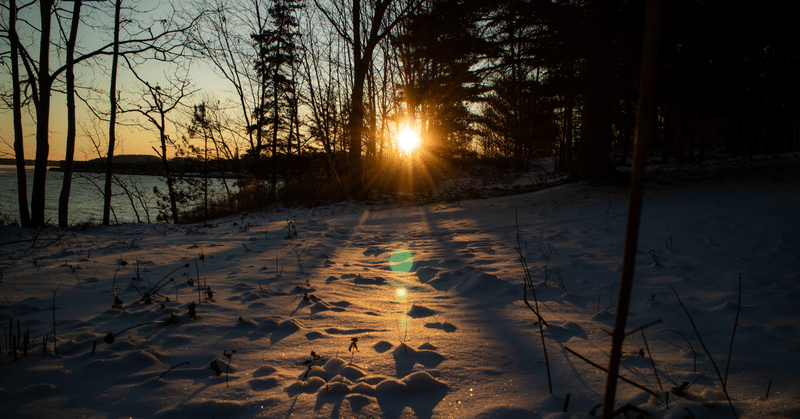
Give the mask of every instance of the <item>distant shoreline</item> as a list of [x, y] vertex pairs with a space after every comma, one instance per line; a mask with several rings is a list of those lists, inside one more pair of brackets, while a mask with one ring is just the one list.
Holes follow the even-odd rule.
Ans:
[[[0, 158], [0, 166], [16, 166], [16, 159], [10, 158]], [[55, 167], [60, 165], [61, 161], [51, 160], [47, 160], [47, 167]], [[34, 167], [36, 161], [32, 159], [25, 159], [25, 167]]]
[[[157, 156], [143, 155], [122, 155], [114, 157], [114, 173], [120, 175], [161, 176], [162, 170], [162, 161]], [[202, 177], [207, 176], [211, 178], [235, 178], [238, 176], [232, 171], [215, 171], [204, 174], [198, 166], [191, 164], [187, 165], [183, 162], [170, 161], [177, 173], [184, 177]], [[101, 174], [106, 173], [106, 166], [103, 158], [86, 161], [74, 161], [72, 167], [73, 173], [92, 173]], [[50, 172], [65, 172], [66, 161], [60, 161], [48, 160], [47, 167]], [[0, 166], [16, 168], [16, 159], [7, 158], [1, 158]], [[35, 160], [26, 159], [25, 164], [26, 169], [33, 169]]]

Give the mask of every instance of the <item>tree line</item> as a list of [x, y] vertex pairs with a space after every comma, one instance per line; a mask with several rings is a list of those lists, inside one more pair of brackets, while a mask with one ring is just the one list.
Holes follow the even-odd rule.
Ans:
[[[395, 187], [389, 182], [403, 164], [394, 136], [404, 126], [413, 126], [424, 139], [419, 158], [431, 173], [444, 173], [470, 160], [525, 169], [534, 158], [551, 157], [570, 180], [609, 178], [627, 161], [632, 145], [645, 2], [641, 0], [207, 0], [158, 11], [162, 18], [118, 0], [93, 2], [47, 0], [19, 5], [12, 0], [4, 7], [2, 66], [12, 80], [2, 86], [2, 97], [13, 118], [21, 223], [26, 226], [44, 225], [44, 184], [49, 147], [48, 120], [51, 90], [66, 93], [68, 116], [64, 183], [59, 204], [59, 225], [66, 226], [77, 124], [76, 99], [92, 110], [94, 130], [83, 128], [107, 164], [104, 223], [108, 224], [117, 125], [136, 124], [151, 130], [168, 188], [167, 220], [180, 221], [178, 181], [167, 155], [190, 156], [204, 163], [208, 172], [226, 160], [256, 203], [284, 201], [303, 195], [364, 197], [371, 190]], [[746, 10], [721, 1], [676, 0], [662, 3], [651, 150], [662, 163], [699, 158], [715, 150], [734, 154], [794, 151], [800, 147], [797, 98], [800, 48], [793, 38], [790, 10], [782, 1], [767, 1]], [[22, 112], [29, 112], [36, 120], [36, 158], [30, 207], [25, 191]], [[224, 91], [207, 91], [189, 69], [198, 62], [212, 69], [224, 84]], [[110, 74], [108, 86], [76, 85], [76, 71], [83, 72], [92, 65]], [[87, 42], [81, 31], [114, 34], [104, 42]], [[119, 70], [131, 75], [134, 85], [116, 86]], [[19, 29], [38, 35], [19, 39]], [[38, 19], [17, 19], [37, 13]]]

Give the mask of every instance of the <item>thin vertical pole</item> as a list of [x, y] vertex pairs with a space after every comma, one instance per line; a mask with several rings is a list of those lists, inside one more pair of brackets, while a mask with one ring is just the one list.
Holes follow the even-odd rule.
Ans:
[[630, 195], [624, 250], [624, 254], [614, 329], [612, 335], [612, 344], [603, 410], [603, 418], [610, 419], [613, 414], [621, 353], [630, 301], [635, 264], [642, 203], [644, 170], [646, 163], [647, 148], [650, 138], [657, 52], [660, 0], [648, 0], [646, 5], [641, 73], [639, 83], [639, 96], [637, 106], [637, 118], [635, 132]]

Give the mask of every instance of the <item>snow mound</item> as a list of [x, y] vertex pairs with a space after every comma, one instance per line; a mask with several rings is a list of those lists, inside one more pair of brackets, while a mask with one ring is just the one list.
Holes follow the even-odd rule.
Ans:
[[465, 267], [451, 271], [440, 272], [436, 277], [427, 283], [439, 291], [451, 290], [455, 290], [461, 295], [473, 298], [495, 296], [509, 292], [513, 292], [512, 286], [495, 275], [482, 272], [470, 266]]
[[269, 365], [264, 365], [253, 371], [252, 376], [255, 377], [262, 377], [270, 375], [278, 371], [277, 370], [276, 368]]
[[303, 328], [303, 325], [295, 319], [288, 319], [277, 325], [277, 329], [283, 331], [297, 331]]

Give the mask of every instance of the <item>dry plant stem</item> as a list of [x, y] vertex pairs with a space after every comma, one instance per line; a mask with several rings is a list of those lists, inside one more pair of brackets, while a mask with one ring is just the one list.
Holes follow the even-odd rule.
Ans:
[[725, 395], [729, 405], [735, 417], [738, 419], [738, 416], [733, 405], [729, 395], [727, 391], [726, 384], [719, 370], [716, 365], [715, 361], [706, 347], [697, 328], [696, 327], [690, 314], [688, 310], [681, 300], [676, 290], [672, 288], [674, 292], [679, 303], [687, 315], [692, 326], [696, 334], [701, 345], [712, 364], [722, 386], [722, 390]]
[[645, 16], [638, 100], [637, 104], [630, 192], [623, 257], [623, 261], [609, 363], [603, 410], [603, 419], [610, 419], [614, 412], [616, 389], [621, 353], [632, 290], [643, 196], [644, 172], [647, 161], [647, 149], [650, 138], [652, 111], [654, 107], [653, 95], [655, 80], [661, 0], [647, 0], [645, 7]]
[[771, 386], [772, 380], [772, 378], [771, 377], [768, 383], [767, 391], [765, 397], [765, 402], [768, 398]]
[[275, 251], [275, 260], [276, 272], [276, 276], [280, 276], [280, 274], [278, 268], [279, 264], [278, 259], [278, 249], [276, 244]]
[[152, 292], [150, 295], [151, 298], [158, 294], [158, 292], [170, 282], [175, 282], [173, 277], [172, 279], [171, 277], [170, 281], [167, 282], [162, 285], [156, 289], [152, 290]]
[[686, 390], [694, 384], [701, 378], [704, 376], [704, 373], [700, 373], [695, 379], [684, 388], [684, 392]]
[[142, 299], [144, 298], [144, 296], [134, 282], [135, 278], [131, 278], [130, 283], [139, 294]]
[[[524, 302], [534, 313], [537, 317], [537, 323], [539, 327], [541, 340], [544, 354], [548, 380], [548, 386], [550, 394], [552, 394], [552, 383], [548, 356], [546, 348], [543, 330], [543, 325], [547, 324], [539, 313], [538, 302], [532, 280], [524, 256], [521, 251], [521, 247], [518, 224], [518, 213], [515, 208], [515, 223], [518, 245], [516, 249], [519, 255], [519, 259], [524, 271]], [[527, 290], [529, 286], [533, 296], [536, 309], [533, 308], [527, 300]]]
[[[584, 357], [568, 347], [564, 345], [564, 349], [566, 350], [580, 359], [586, 362], [592, 366], [604, 372], [608, 373], [607, 369], [592, 361]], [[660, 399], [661, 397], [658, 393], [632, 381], [622, 376], [618, 376], [618, 379], [644, 391]]]
[[[184, 268], [189, 268], [189, 264], [187, 263], [185, 264], [180, 266], [176, 268], [171, 271], [161, 279], [155, 285], [150, 288], [146, 294], [150, 295], [151, 297], [155, 295], [163, 286], [159, 287], [162, 281], [163, 281], [179, 269]], [[196, 259], [195, 262], [196, 264]]]
[[183, 362], [173, 366], [159, 376], [158, 379], [160, 379], [165, 375], [171, 371], [179, 366], [184, 365], [189, 365], [189, 362]]
[[654, 325], [662, 323], [662, 319], [657, 319], [659, 320], [656, 320], [641, 326], [626, 333], [626, 336], [628, 336], [637, 332], [637, 331], [641, 331]]
[[643, 329], [640, 329], [645, 346], [647, 350], [648, 356], [660, 389], [663, 393], [663, 387], [660, 381], [660, 379], [655, 366], [654, 361], [647, 342]]
[[232, 354], [236, 352], [234, 351], [232, 351], [230, 355], [231, 356], [228, 356], [229, 361], [226, 364], [226, 373], [225, 371], [226, 377], [226, 387], [229, 387], [229, 374], [228, 376], [230, 364], [232, 363]]
[[725, 373], [723, 383], [723, 385], [727, 385], [727, 381], [730, 363], [735, 334], [738, 324], [738, 318], [740, 313], [741, 301], [741, 274], [739, 274], [738, 298], [737, 303], [737, 310], [735, 318], [734, 326], [729, 347], [728, 355], [726, 363]]
[[126, 331], [139, 327], [155, 323], [163, 323], [163, 321], [152, 321], [148, 322], [132, 326], [122, 330], [114, 335], [115, 338], [120, 335]]
[[[515, 209], [515, 216], [517, 237], [518, 245], [516, 249], [519, 255], [519, 259], [524, 271], [524, 280], [526, 287], [524, 287], [524, 301], [526, 304], [537, 317], [537, 321], [549, 327], [549, 326], [539, 313], [538, 301], [532, 279], [530, 275], [527, 263], [521, 251], [521, 247], [519, 234], [517, 213]], [[534, 299], [535, 308], [531, 306], [526, 297], [527, 290], [529, 287], [531, 291]]]
[[[660, 319], [654, 321], [647, 324], [641, 326], [635, 329], [628, 331], [625, 335], [626, 337], [631, 335], [637, 332], [645, 329], [657, 324], [661, 323], [663, 321]], [[602, 331], [609, 335], [613, 335], [613, 333], [605, 328], [601, 328]]]
[[693, 372], [697, 372], [697, 354], [693, 347], [686, 337], [683, 333], [670, 329], [664, 329], [678, 334], [683, 337], [685, 341], [688, 345], [692, 351], [694, 356], [694, 361]]
[[53, 299], [52, 307], [53, 321], [53, 337], [54, 345], [53, 343], [54, 353], [57, 357], [58, 355], [57, 345], [56, 330], [55, 309], [55, 300], [56, 294], [58, 290], [61, 287], [57, 287], [54, 292]]
[[116, 276], [121, 267], [127, 265], [126, 261], [122, 261], [118, 266], [116, 270], [115, 271], [112, 282], [112, 290], [114, 294], [115, 300], [116, 302], [117, 296], [116, 290], [115, 288]]
[[[194, 260], [196, 268], [196, 275], [198, 282], [199, 280], [199, 267], [197, 263], [197, 258], [194, 259]], [[204, 260], [203, 258], [203, 262], [204, 264]]]
[[199, 268], [197, 264], [197, 260], [195, 257], [195, 262], [197, 278], [196, 277], [197, 282], [198, 300], [198, 302], [196, 303], [200, 304], [201, 302], [201, 294], [200, 285], [199, 272]]
[[542, 344], [545, 360], [545, 364], [547, 368], [548, 388], [551, 395], [553, 393], [549, 363], [548, 355], [545, 344], [543, 329], [543, 321], [539, 321], [538, 323], [540, 331], [540, 336]]

